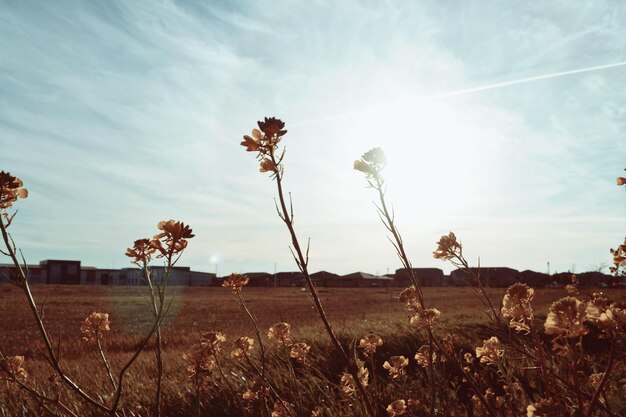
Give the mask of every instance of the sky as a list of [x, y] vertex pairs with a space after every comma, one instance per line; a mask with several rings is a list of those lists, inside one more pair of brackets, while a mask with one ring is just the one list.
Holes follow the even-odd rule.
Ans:
[[265, 115], [286, 121], [285, 188], [292, 194], [296, 230], [302, 242], [311, 239], [309, 271], [388, 273], [401, 266], [373, 204], [376, 194], [352, 167], [354, 160], [374, 146], [387, 153], [387, 196], [414, 267], [452, 268], [431, 256], [440, 236], [454, 230], [472, 264], [523, 269], [579, 272], [601, 268], [611, 261], [609, 250], [624, 240], [626, 194], [615, 183], [626, 167], [626, 3], [618, 1], [577, 2], [437, 1], [105, 1], [0, 1], [0, 168], [21, 178], [31, 195], [14, 206], [20, 211], [10, 230], [30, 264], [45, 259], [77, 259], [89, 267], [131, 267], [123, 252], [137, 239], [154, 235], [158, 221], [170, 218], [188, 223], [196, 234], [179, 264], [221, 275], [238, 272], [297, 270], [289, 250], [289, 235], [274, 209], [276, 185], [239, 143]]

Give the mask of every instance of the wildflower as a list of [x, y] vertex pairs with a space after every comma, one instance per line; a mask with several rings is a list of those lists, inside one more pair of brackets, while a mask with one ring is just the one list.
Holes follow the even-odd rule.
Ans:
[[[340, 381], [343, 392], [348, 395], [353, 395], [356, 391], [356, 383], [352, 375], [344, 372], [341, 377]], [[368, 386], [369, 380], [369, 370], [364, 367], [360, 367], [357, 374], [361, 384], [364, 388]]]
[[286, 134], [288, 132], [282, 129], [285, 127], [285, 123], [281, 120], [273, 117], [265, 117], [264, 122], [258, 121], [258, 125], [261, 131], [267, 136], [271, 137], [276, 136], [280, 137]]
[[251, 389], [246, 390], [242, 395], [243, 400], [250, 402], [257, 401], [261, 399], [268, 398], [270, 395], [270, 391], [269, 387], [265, 384], [261, 382], [255, 382]]
[[418, 328], [423, 328], [430, 327], [434, 326], [435, 322], [440, 315], [441, 314], [439, 310], [432, 308], [434, 309], [427, 309], [417, 313], [410, 319], [410, 324]]
[[342, 389], [343, 392], [348, 395], [352, 395], [356, 390], [355, 382], [354, 378], [351, 374], [347, 373], [344, 372], [341, 377], [340, 382]]
[[221, 286], [225, 288], [230, 288], [234, 294], [240, 293], [243, 287], [247, 285], [249, 281], [249, 276], [236, 273], [232, 273], [230, 277], [224, 280]]
[[0, 171], [0, 210], [6, 209], [12, 206], [13, 203], [19, 198], [24, 199], [28, 197], [28, 191], [24, 188], [22, 188], [23, 184], [21, 180], [7, 172], [3, 171]]
[[183, 353], [182, 357], [188, 364], [187, 370], [189, 377], [200, 376], [210, 376], [216, 368], [217, 364], [214, 356], [201, 343], [197, 343], [191, 351]]
[[420, 297], [418, 289], [413, 285], [403, 290], [402, 290], [399, 296], [399, 301], [405, 303], [408, 310], [420, 311], [423, 307], [420, 302]]
[[323, 412], [323, 411], [322, 407], [318, 406], [316, 406], [311, 412], [311, 416], [309, 417], [321, 417]]
[[308, 353], [310, 350], [310, 346], [305, 343], [295, 343], [291, 345], [290, 357], [300, 364], [304, 364], [306, 361]]
[[617, 275], [622, 268], [626, 268], [626, 237], [624, 243], [618, 246], [617, 249], [610, 249], [610, 252], [613, 257], [613, 261], [614, 265], [610, 267], [610, 271]]
[[192, 238], [195, 236], [189, 226], [179, 221], [170, 220], [159, 222], [157, 228], [163, 231], [162, 232], [154, 236], [151, 244], [159, 253], [158, 257], [173, 256], [183, 251], [188, 246], [188, 239]]
[[252, 130], [251, 135], [244, 135], [241, 145], [245, 147], [247, 152], [258, 152], [257, 157], [260, 161], [260, 172], [272, 172], [273, 176], [277, 176], [281, 169], [280, 164], [282, 160], [282, 155], [275, 159], [275, 153], [277, 146], [281, 139], [281, 137], [288, 132], [283, 129], [286, 124], [279, 119], [266, 117], [264, 121], [259, 121], [258, 123], [260, 130], [256, 129]]
[[290, 324], [284, 322], [280, 322], [273, 325], [269, 328], [268, 334], [268, 338], [276, 340], [279, 345], [287, 345], [290, 340], [289, 335], [290, 337], [290, 328], [291, 328]]
[[219, 332], [215, 332], [211, 331], [212, 332], [207, 332], [203, 333], [199, 343], [206, 349], [208, 353], [214, 355], [218, 353], [221, 349], [221, 344], [227, 340], [223, 333]]
[[429, 359], [430, 354], [430, 350], [429, 345], [422, 345], [419, 349], [415, 356], [415, 359], [418, 365], [427, 368], [429, 365], [429, 361], [432, 365], [437, 359], [437, 356], [433, 348], [432, 355], [432, 363]]
[[393, 417], [402, 415], [406, 413], [407, 406], [406, 405], [405, 400], [402, 399], [394, 401], [387, 406], [386, 410], [388, 414], [389, 417]]
[[386, 163], [386, 158], [384, 153], [381, 148], [373, 148], [361, 156], [361, 159], [354, 162], [353, 168], [357, 170], [366, 174], [366, 178], [376, 178], [380, 180], [380, 172], [384, 167]]
[[562, 416], [564, 411], [562, 406], [557, 403], [551, 398], [545, 398], [533, 404], [527, 406], [527, 417], [551, 417]]
[[509, 326], [515, 330], [529, 332], [530, 328], [529, 324], [533, 317], [533, 311], [530, 303], [534, 295], [534, 290], [525, 284], [517, 283], [507, 289], [506, 293], [503, 299], [503, 303], [501, 311], [504, 318], [510, 319]]
[[245, 141], [241, 142], [241, 145], [246, 147], [246, 151], [250, 152], [257, 151], [259, 150], [260, 146], [259, 140], [260, 138], [260, 132], [256, 129], [252, 130], [254, 131], [259, 132], [259, 137], [251, 137], [247, 135], [243, 136], [244, 140]]
[[274, 405], [271, 415], [271, 417], [288, 417], [289, 415], [288, 409], [282, 404], [278, 402], [277, 401]]
[[594, 293], [592, 299], [587, 302], [585, 310], [587, 320], [592, 322], [600, 327], [605, 329], [612, 328], [618, 329], [626, 323], [626, 309], [622, 308], [615, 303], [609, 304], [609, 300], [601, 293]]
[[589, 381], [591, 385], [594, 389], [597, 389], [598, 388], [603, 377], [604, 377], [604, 373], [594, 373], [589, 376]]
[[362, 350], [366, 357], [371, 357], [375, 354], [377, 347], [383, 346], [383, 340], [378, 336], [373, 334], [369, 334], [360, 339], [359, 343], [358, 348]]
[[231, 358], [236, 359], [244, 358], [248, 355], [250, 350], [253, 349], [254, 340], [248, 337], [240, 337], [234, 341], [235, 349], [231, 353]]
[[460, 243], [458, 243], [455, 235], [452, 231], [447, 236], [443, 235], [437, 243], [437, 249], [433, 253], [434, 259], [449, 260], [459, 256], [462, 248]]
[[92, 341], [101, 340], [103, 336], [104, 332], [110, 331], [109, 313], [101, 313], [93, 312], [86, 318], [81, 326], [80, 330], [83, 335], [83, 340], [88, 341], [86, 342]]
[[13, 356], [11, 357], [5, 357], [0, 360], [0, 379], [24, 381], [28, 376], [28, 374], [23, 367], [24, 361], [24, 356]]
[[561, 335], [568, 338], [578, 337], [587, 334], [588, 330], [583, 323], [586, 318], [586, 304], [573, 297], [565, 297], [553, 303], [550, 308], [544, 326], [546, 334], [557, 335]]
[[151, 245], [150, 239], [143, 239], [135, 240], [132, 248], [128, 248], [125, 255], [135, 259], [131, 263], [142, 266], [150, 262], [152, 255], [156, 251], [155, 247]]
[[476, 347], [476, 357], [480, 358], [480, 362], [490, 365], [495, 364], [499, 358], [503, 357], [504, 350], [498, 338], [493, 336], [489, 339], [484, 341], [482, 347]]
[[408, 359], [403, 356], [392, 356], [389, 360], [384, 362], [383, 368], [387, 370], [389, 374], [389, 377], [393, 380], [400, 380], [404, 378], [406, 374], [406, 370], [405, 369], [408, 364]]
[[278, 169], [275, 163], [271, 160], [267, 158], [263, 158], [260, 163], [260, 172], [276, 172], [279, 170]]

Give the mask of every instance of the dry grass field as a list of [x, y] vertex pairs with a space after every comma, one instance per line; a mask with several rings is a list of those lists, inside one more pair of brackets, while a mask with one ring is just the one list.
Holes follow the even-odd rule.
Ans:
[[[108, 351], [131, 351], [152, 319], [142, 287], [74, 286], [57, 286], [37, 285], [32, 287], [34, 296], [40, 306], [44, 303], [45, 321], [52, 335], [60, 338], [64, 358], [82, 354], [74, 342], [81, 339], [80, 326], [83, 320], [93, 311], [110, 313], [112, 332], [107, 338]], [[163, 328], [165, 342], [169, 348], [186, 347], [204, 331], [221, 331], [231, 338], [251, 333], [251, 326], [246, 316], [228, 290], [214, 287], [170, 287], [169, 292], [174, 298], [172, 308]], [[318, 291], [324, 307], [338, 333], [350, 335], [365, 332], [381, 332], [382, 328], [404, 324], [409, 316], [397, 299], [400, 288], [323, 288]], [[246, 288], [246, 301], [258, 319], [262, 329], [267, 329], [271, 324], [282, 321], [292, 324], [294, 333], [307, 337], [317, 334], [322, 328], [309, 299], [309, 293], [298, 288], [252, 288]], [[37, 355], [32, 342], [38, 338], [36, 325], [19, 289], [9, 285], [0, 285], [0, 346], [6, 354]], [[427, 305], [438, 308], [442, 313], [442, 321], [451, 325], [480, 322], [482, 313], [485, 309], [467, 287], [425, 287], [424, 294]], [[565, 295], [562, 289], [537, 289], [533, 304], [539, 316], [545, 315], [550, 303]], [[603, 289], [612, 299], [619, 300], [626, 296], [626, 290]], [[497, 304], [502, 299], [505, 289], [487, 289]]]
[[[103, 340], [113, 368], [119, 367], [132, 351], [152, 319], [141, 287], [63, 286], [33, 286], [33, 293], [40, 306], [45, 303], [45, 321], [58, 346], [65, 370], [93, 392], [105, 399], [110, 391], [105, 374], [91, 346], [81, 340], [80, 324], [92, 311], [110, 313], [111, 330]], [[166, 415], [177, 416], [195, 415], [193, 390], [182, 355], [196, 342], [203, 331], [219, 331], [225, 334], [229, 345], [238, 336], [253, 336], [252, 326], [230, 291], [220, 288], [171, 287], [169, 292], [175, 300], [163, 329], [165, 356], [164, 402]], [[408, 314], [397, 299], [400, 288], [322, 288], [320, 297], [339, 336], [349, 346], [350, 340], [371, 333], [379, 334], [385, 341], [380, 357], [403, 354], [410, 357], [423, 342], [407, 324]], [[342, 370], [333, 365], [332, 349], [308, 298], [308, 293], [298, 288], [245, 288], [245, 298], [264, 332], [275, 322], [286, 321], [292, 325], [292, 340], [310, 343], [312, 363], [331, 380], [337, 380]], [[50, 371], [39, 355], [40, 342], [34, 322], [18, 288], [4, 284], [0, 288], [0, 348], [5, 355], [25, 355], [25, 367], [33, 380], [46, 381]], [[423, 288], [426, 305], [437, 307], [442, 313], [442, 332], [454, 331], [460, 345], [469, 350], [487, 336], [480, 332], [484, 308], [468, 288]], [[131, 369], [124, 404], [134, 404], [128, 415], [149, 415], [155, 375], [153, 352], [148, 349]], [[33, 404], [25, 403], [8, 384], [0, 387], [0, 416], [21, 415], [22, 405], [35, 415]], [[539, 320], [543, 319], [550, 303], [565, 295], [562, 289], [537, 290], [533, 303]], [[212, 415], [226, 415], [235, 400], [231, 394], [219, 391], [207, 397]], [[626, 290], [604, 289], [614, 300], [625, 300]], [[497, 304], [502, 299], [505, 289], [488, 289]], [[70, 401], [80, 415], [90, 415], [88, 409]], [[284, 364], [276, 363], [272, 370], [280, 380]], [[240, 393], [245, 390], [246, 381], [234, 389]], [[236, 370], [238, 366], [225, 357], [226, 362]]]

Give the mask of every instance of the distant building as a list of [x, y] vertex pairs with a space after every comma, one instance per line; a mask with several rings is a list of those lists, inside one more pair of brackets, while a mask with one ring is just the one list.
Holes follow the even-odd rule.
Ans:
[[519, 271], [506, 267], [482, 267], [480, 268], [469, 268], [470, 272], [469, 273], [464, 269], [457, 269], [451, 272], [450, 277], [451, 284], [457, 286], [475, 285], [474, 276], [478, 276], [483, 287], [508, 287], [519, 281]]
[[302, 272], [297, 271], [295, 272], [279, 272], [274, 275], [271, 280], [271, 286], [292, 287], [301, 287], [305, 285], [305, 278]]
[[[444, 275], [442, 270], [437, 268], [412, 268], [413, 273], [420, 286], [440, 286], [444, 284]], [[405, 268], [401, 268], [396, 270], [393, 286], [406, 287], [412, 285], [409, 269]]]
[[320, 271], [310, 275], [312, 281], [316, 287], [331, 287], [336, 286], [336, 284], [339, 280], [341, 278], [340, 275], [325, 271]]
[[46, 270], [46, 284], [80, 284], [81, 280], [81, 261], [65, 260], [45, 260], [40, 262], [41, 267]]
[[345, 287], [387, 287], [392, 285], [393, 279], [388, 277], [380, 276], [362, 272], [357, 272], [348, 274], [341, 276], [339, 280], [340, 286]]
[[533, 288], [543, 288], [551, 284], [551, 279], [550, 275], [543, 273], [527, 270], [520, 272], [519, 278], [519, 282], [526, 284]]
[[247, 286], [252, 287], [264, 287], [273, 286], [273, 277], [271, 274], [263, 272], [253, 272], [251, 273], [244, 273], [249, 277], [249, 281]]

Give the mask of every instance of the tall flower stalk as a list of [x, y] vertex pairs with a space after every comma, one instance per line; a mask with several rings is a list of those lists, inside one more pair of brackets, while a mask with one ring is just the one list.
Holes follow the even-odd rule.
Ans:
[[404, 290], [400, 296], [400, 300], [407, 303], [417, 314], [411, 320], [412, 324], [416, 324], [418, 328], [426, 328], [429, 342], [428, 357], [428, 377], [431, 390], [430, 395], [430, 414], [434, 417], [436, 413], [436, 389], [433, 345], [437, 348], [446, 358], [456, 364], [472, 387], [490, 415], [496, 417], [496, 413], [481, 393], [473, 379], [463, 368], [461, 364], [449, 353], [433, 335], [434, 322], [440, 313], [437, 309], [426, 309], [420, 284], [406, 253], [401, 235], [395, 223], [395, 214], [389, 210], [386, 200], [386, 187], [384, 179], [381, 173], [386, 164], [386, 156], [381, 148], [373, 148], [364, 154], [354, 162], [353, 168], [365, 174], [368, 185], [377, 191], [379, 202], [376, 206], [380, 220], [392, 236], [390, 240], [403, 266], [407, 270], [412, 286]]
[[241, 145], [246, 147], [246, 151], [257, 152], [257, 158], [260, 163], [260, 172], [270, 172], [277, 185], [278, 201], [276, 207], [278, 215], [287, 227], [292, 241], [292, 254], [299, 269], [303, 275], [312, 299], [314, 307], [324, 326], [333, 344], [347, 365], [350, 373], [357, 382], [357, 389], [365, 401], [366, 406], [370, 415], [374, 415], [374, 410], [366, 390], [359, 378], [357, 365], [352, 362], [335, 333], [327, 317], [320, 300], [316, 289], [312, 281], [308, 270], [309, 256], [309, 246], [304, 251], [300, 244], [293, 223], [293, 207], [290, 199], [288, 208], [282, 183], [284, 171], [283, 161], [285, 156], [284, 148], [279, 153], [279, 145], [283, 137], [288, 132], [284, 130], [285, 124], [282, 120], [273, 117], [258, 122], [259, 129], [253, 129], [250, 135], [244, 135]]

